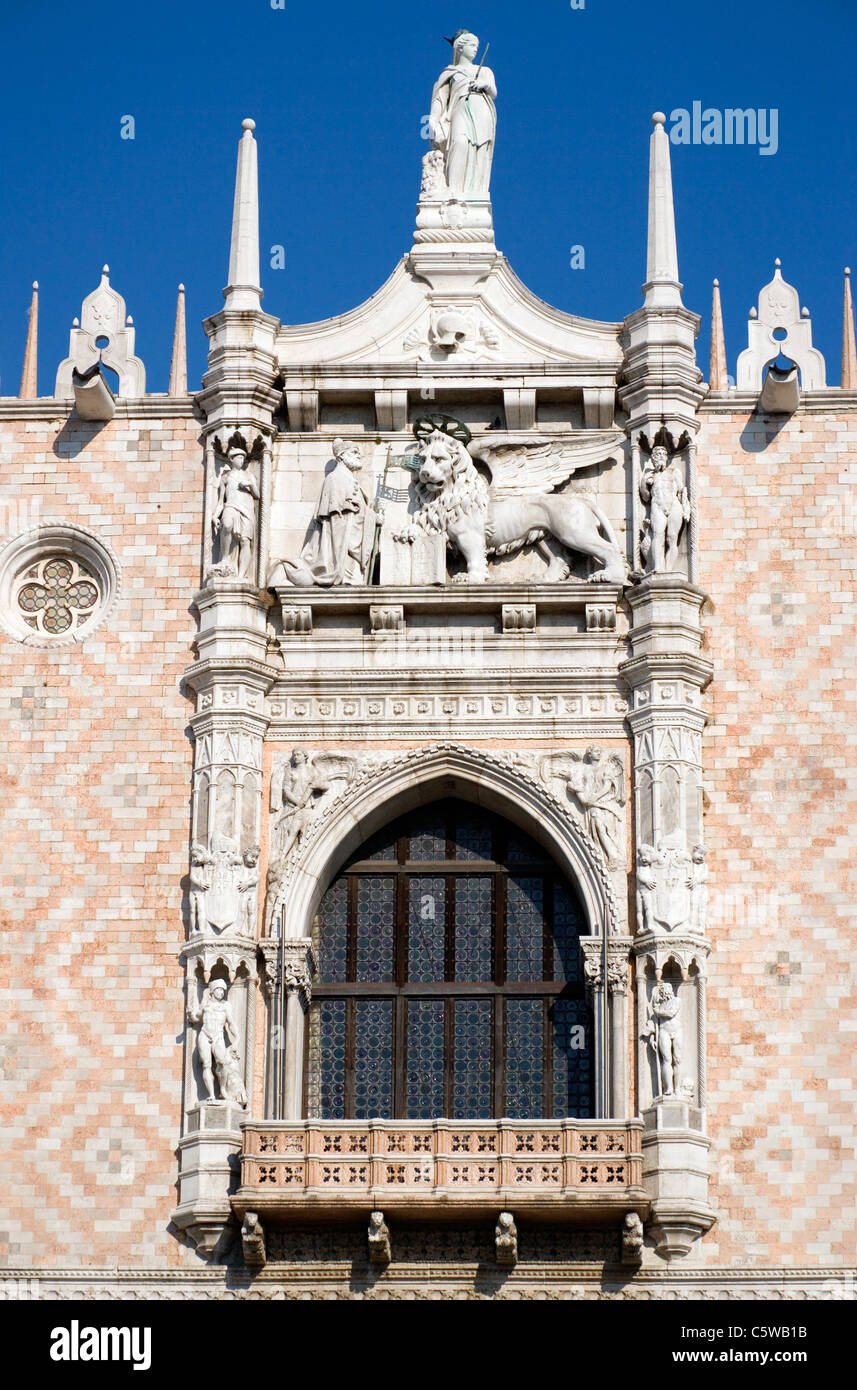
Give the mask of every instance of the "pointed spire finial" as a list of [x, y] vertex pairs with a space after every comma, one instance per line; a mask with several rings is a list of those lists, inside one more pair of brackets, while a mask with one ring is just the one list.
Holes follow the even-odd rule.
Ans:
[[709, 382], [709, 386], [712, 391], [725, 391], [728, 385], [728, 373], [719, 281], [716, 277], [713, 282], [711, 328]]
[[257, 147], [253, 135], [255, 121], [246, 117], [242, 122], [243, 134], [239, 142], [231, 237], [228, 284], [223, 294], [228, 307], [242, 309], [259, 309], [262, 293], [259, 281], [259, 225]]
[[34, 399], [38, 396], [37, 381], [38, 314], [38, 281], [32, 283], [32, 293], [22, 374], [19, 395], [19, 399]]
[[186, 338], [185, 289], [184, 284], [179, 284], [178, 291], [168, 392], [169, 396], [184, 396], [187, 392], [187, 361]]
[[857, 346], [855, 346], [855, 333], [850, 275], [850, 267], [846, 267], [844, 273], [843, 331], [842, 340], [842, 361], [841, 384], [842, 389], [857, 390]]
[[681, 287], [679, 283], [669, 145], [669, 139], [665, 130], [666, 115], [657, 110], [652, 117], [653, 128], [650, 143], [647, 262], [645, 293], [645, 302], [648, 307], [681, 306]]

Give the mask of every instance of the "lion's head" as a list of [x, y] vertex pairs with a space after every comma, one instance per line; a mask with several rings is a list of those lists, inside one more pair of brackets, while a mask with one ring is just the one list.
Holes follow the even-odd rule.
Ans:
[[417, 519], [427, 530], [435, 532], [445, 531], [449, 521], [459, 519], [462, 515], [486, 509], [488, 498], [486, 484], [480, 476], [464, 443], [443, 430], [435, 429], [421, 441], [418, 453], [420, 464], [416, 485], [417, 494], [421, 504]]

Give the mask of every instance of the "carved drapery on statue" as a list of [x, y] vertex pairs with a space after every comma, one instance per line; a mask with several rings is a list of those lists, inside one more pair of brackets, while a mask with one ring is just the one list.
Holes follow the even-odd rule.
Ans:
[[625, 838], [625, 775], [623, 761], [617, 753], [605, 755], [597, 746], [591, 746], [582, 754], [575, 752], [551, 755], [542, 761], [542, 777], [549, 783], [555, 778], [563, 781], [573, 817], [603, 856], [609, 867], [617, 866], [623, 861]]
[[496, 85], [492, 70], [477, 60], [479, 41], [477, 36], [465, 30], [459, 30], [449, 42], [453, 49], [453, 61], [441, 72], [433, 89], [429, 118], [429, 134], [433, 148], [442, 158], [431, 162], [431, 198], [448, 197], [460, 200], [488, 198], [496, 128]]
[[375, 514], [359, 477], [364, 464], [359, 446], [336, 438], [333, 445], [334, 467], [325, 478], [317, 506], [310, 535], [298, 560], [282, 562], [288, 581], [299, 587], [334, 587], [342, 585], [361, 585], [368, 582], [375, 529]]
[[258, 511], [261, 494], [256, 462], [262, 446], [260, 439], [251, 454], [243, 434], [235, 433], [229, 439], [217, 482], [217, 490], [212, 520], [212, 528], [219, 552], [218, 561], [210, 567], [209, 577], [247, 579], [253, 578], [258, 536]]
[[310, 826], [327, 794], [340, 792], [357, 776], [358, 760], [344, 755], [319, 753], [309, 754], [300, 747], [293, 749], [287, 761], [278, 763], [272, 771], [271, 788], [271, 844], [267, 886], [266, 926], [269, 933], [279, 888], [291, 855]]

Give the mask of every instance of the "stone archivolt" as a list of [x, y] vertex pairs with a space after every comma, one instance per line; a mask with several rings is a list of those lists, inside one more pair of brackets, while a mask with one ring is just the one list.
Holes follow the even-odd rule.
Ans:
[[367, 819], [373, 811], [379, 825], [397, 814], [403, 799], [431, 782], [456, 780], [457, 790], [466, 797], [471, 788], [508, 815], [516, 807], [523, 810], [530, 831], [542, 816], [554, 853], [565, 863], [573, 863], [572, 874], [581, 887], [589, 909], [591, 930], [617, 932], [617, 909], [612, 883], [600, 848], [535, 773], [535, 757], [514, 753], [488, 752], [461, 744], [450, 743], [410, 750], [380, 762], [377, 754], [359, 759], [360, 770], [336, 797], [322, 796], [303, 831], [299, 853], [290, 855], [275, 888], [275, 904], [267, 914], [269, 921], [286, 899], [295, 924], [299, 926], [307, 887], [311, 887], [310, 901], [316, 903], [321, 894], [321, 875], [329, 878], [333, 869], [328, 857], [333, 851], [339, 863], [346, 851], [368, 835]]

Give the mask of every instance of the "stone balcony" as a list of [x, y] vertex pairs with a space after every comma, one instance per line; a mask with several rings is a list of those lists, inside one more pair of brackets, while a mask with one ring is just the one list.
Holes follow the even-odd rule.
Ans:
[[640, 1121], [487, 1121], [478, 1125], [465, 1121], [408, 1122], [376, 1120], [366, 1122], [309, 1120], [301, 1122], [257, 1121], [244, 1123], [240, 1188], [231, 1201], [240, 1217], [249, 1209], [264, 1217], [364, 1214], [375, 1208], [417, 1216], [488, 1214], [504, 1208], [539, 1218], [583, 1220], [614, 1218], [634, 1209], [645, 1217], [650, 1203], [642, 1183], [642, 1127]]

